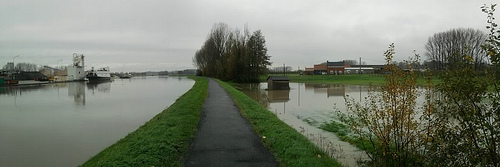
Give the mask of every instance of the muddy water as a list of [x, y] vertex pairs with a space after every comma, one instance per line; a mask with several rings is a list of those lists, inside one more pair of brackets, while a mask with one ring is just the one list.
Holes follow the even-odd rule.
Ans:
[[291, 90], [267, 90], [267, 83], [259, 84], [243, 84], [239, 85], [243, 92], [276, 114], [280, 119], [294, 128], [306, 136], [317, 145], [333, 157], [337, 159], [346, 166], [358, 166], [356, 162], [359, 160], [367, 160], [367, 154], [346, 142], [341, 141], [337, 136], [332, 133], [317, 128], [322, 124], [327, 123], [332, 120], [336, 120], [336, 110], [345, 111], [344, 96], [348, 95], [358, 101], [361, 101], [367, 94], [368, 86], [354, 85], [307, 84], [303, 83], [290, 83]]

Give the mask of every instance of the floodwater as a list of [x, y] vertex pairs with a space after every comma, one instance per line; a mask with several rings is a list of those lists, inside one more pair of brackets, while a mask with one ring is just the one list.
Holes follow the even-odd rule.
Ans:
[[[242, 92], [243, 92], [276, 114], [280, 119], [300, 132], [333, 157], [339, 160], [345, 166], [358, 166], [356, 161], [361, 160], [368, 160], [367, 154], [346, 142], [341, 141], [337, 136], [332, 133], [319, 129], [320, 124], [328, 123], [333, 120], [339, 122], [337, 118], [337, 110], [345, 113], [345, 101], [344, 96], [348, 96], [352, 98], [357, 102], [362, 103], [368, 92], [369, 86], [365, 85], [320, 84], [294, 83], [290, 83], [290, 90], [267, 90], [267, 83], [262, 83], [258, 84], [240, 84], [239, 86]], [[417, 103], [422, 104], [423, 97], [418, 97]]]
[[111, 82], [93, 84], [84, 82], [72, 82], [34, 86], [0, 87], [0, 166], [15, 166], [19, 167], [26, 166], [77, 166], [83, 163], [91, 157], [133, 131], [172, 104], [178, 98], [193, 86], [194, 80], [180, 77], [142, 77], [144, 78], [118, 79]]

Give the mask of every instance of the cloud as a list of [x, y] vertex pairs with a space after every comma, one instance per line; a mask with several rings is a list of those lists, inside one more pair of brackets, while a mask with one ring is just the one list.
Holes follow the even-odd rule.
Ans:
[[340, 0], [341, 1], [319, 0], [306, 1], [290, 0], [267, 1], [263, 0], [249, 1], [222, 0], [216, 1], [196, 1], [192, 0], [178, 1], [149, 0], [145, 1], [121, 0], [99, 1], [95, 0], [81, 1], [70, 1], [51, 0], [47, 1], [19, 0], [3, 2], [0, 8], [0, 60], [0, 66], [12, 60], [15, 55], [22, 55], [15, 61], [49, 65], [55, 65], [61, 58], [65, 64], [71, 63], [71, 56], [74, 52], [87, 55], [87, 64], [98, 66], [109, 66], [113, 69], [129, 68], [140, 71], [157, 70], [179, 70], [187, 68], [194, 68], [191, 61], [195, 51], [201, 47], [214, 23], [225, 22], [231, 27], [244, 28], [246, 23], [252, 31], [259, 29], [263, 32], [272, 62], [276, 65], [288, 64], [294, 68], [308, 66], [326, 61], [339, 61], [345, 59], [357, 59], [361, 57], [369, 63], [380, 64], [383, 52], [393, 41], [396, 46], [396, 60], [402, 60], [413, 54], [413, 49], [422, 54], [428, 37], [436, 33], [459, 27], [474, 28], [485, 30], [486, 15], [481, 12], [480, 6], [496, 2], [491, 0], [481, 2], [464, 0], [456, 1], [433, 1], [429, 0], [419, 1], [398, 0], [382, 1]]

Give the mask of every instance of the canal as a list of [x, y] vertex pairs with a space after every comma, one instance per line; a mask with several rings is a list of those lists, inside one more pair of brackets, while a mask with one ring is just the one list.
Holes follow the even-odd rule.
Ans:
[[83, 82], [72, 82], [32, 86], [0, 87], [0, 166], [78, 166], [105, 148], [109, 146], [133, 131], [172, 104], [194, 84], [193, 80], [182, 77], [137, 77], [130, 79], [117, 79], [112, 82], [94, 84]]

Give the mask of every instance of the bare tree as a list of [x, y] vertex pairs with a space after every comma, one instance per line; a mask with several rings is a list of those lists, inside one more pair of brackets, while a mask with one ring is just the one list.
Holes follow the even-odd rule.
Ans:
[[358, 62], [355, 60], [344, 60], [344, 64], [347, 65], [358, 65]]
[[271, 64], [269, 61], [270, 57], [267, 53], [267, 48], [265, 45], [265, 39], [260, 30], [256, 31], [252, 34], [250, 34], [247, 28], [242, 32], [238, 29], [231, 30], [225, 23], [216, 23], [212, 29], [207, 39], [201, 49], [196, 52], [193, 58], [193, 62], [201, 71], [204, 76], [215, 77], [224, 80], [232, 80], [238, 82], [258, 82], [259, 76], [267, 71], [267, 66]]
[[448, 68], [452, 68], [453, 65], [459, 62], [466, 62], [466, 60], [463, 60], [463, 56], [468, 56], [473, 59], [474, 67], [477, 71], [483, 68], [487, 61], [486, 56], [481, 47], [484, 43], [487, 37], [487, 36], [484, 32], [470, 28], [464, 29], [463, 27], [458, 29], [454, 29], [444, 32], [437, 33], [430, 37], [425, 47], [427, 51], [426, 55], [429, 61], [431, 67], [435, 70], [444, 70]]
[[37, 71], [37, 67], [39, 67], [35, 64], [29, 63], [17, 63], [16, 65], [16, 69], [20, 70], [21, 71], [28, 71], [32, 72], [33, 71]]

